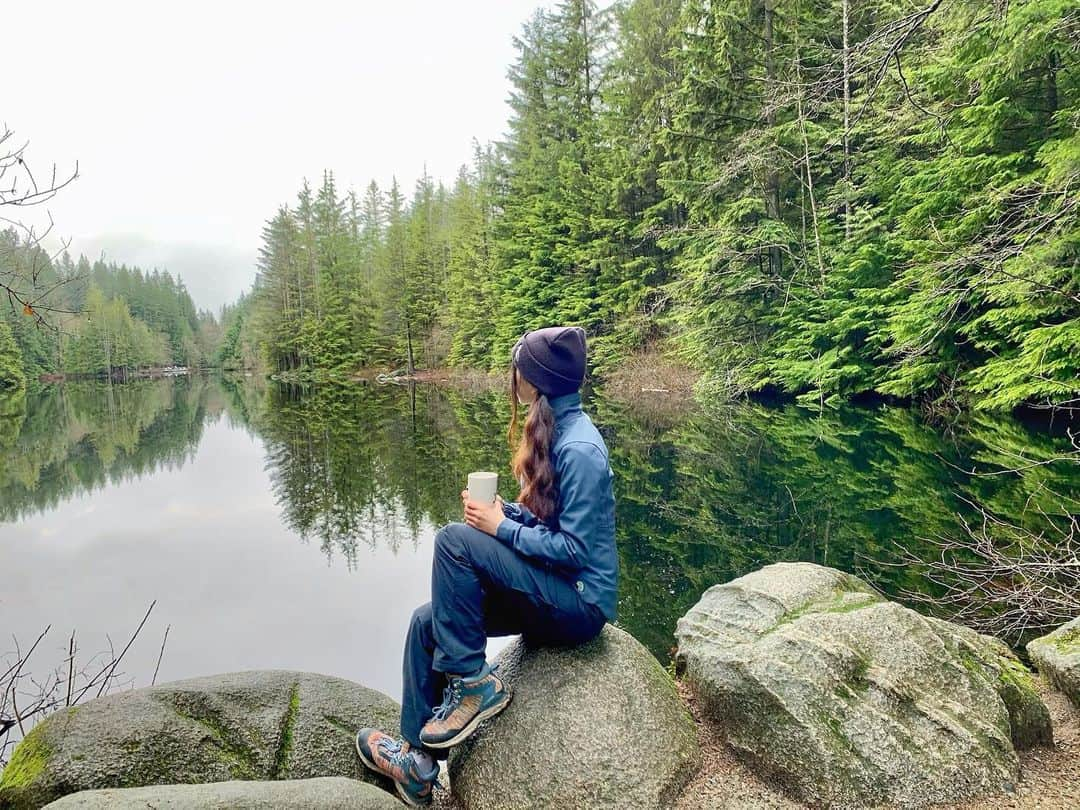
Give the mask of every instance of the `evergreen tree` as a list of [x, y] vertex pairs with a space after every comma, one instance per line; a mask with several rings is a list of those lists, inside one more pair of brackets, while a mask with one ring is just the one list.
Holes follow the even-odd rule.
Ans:
[[496, 310], [498, 299], [498, 271], [493, 240], [493, 214], [494, 176], [497, 169], [495, 151], [490, 147], [483, 151], [477, 143], [472, 171], [462, 166], [449, 201], [449, 250], [445, 318], [445, 329], [451, 334], [448, 361], [454, 365], [482, 367], [492, 364], [492, 342], [491, 315]]
[[21, 389], [25, 387], [25, 376], [22, 369], [21, 354], [10, 329], [5, 321], [0, 320], [0, 390], [11, 389]]
[[576, 1], [561, 3], [554, 13], [539, 11], [515, 42], [520, 57], [510, 73], [512, 83], [510, 137], [502, 146], [506, 156], [498, 233], [499, 262], [502, 268], [501, 303], [491, 361], [499, 365], [522, 330], [568, 321], [590, 328], [599, 323], [595, 303], [598, 263], [592, 249], [595, 238], [592, 219], [598, 203], [592, 181], [601, 72], [598, 62], [599, 39], [594, 4]]
[[[449, 189], [424, 172], [407, 202], [396, 180], [386, 195], [372, 182], [361, 196], [339, 192], [329, 172], [315, 193], [305, 181], [294, 208], [282, 208], [267, 226], [249, 313], [224, 329], [232, 358], [249, 333], [273, 370], [344, 369], [362, 365], [502, 367], [522, 331], [557, 323], [578, 323], [590, 333], [592, 370], [602, 374], [637, 349], [673, 347], [706, 376], [711, 389], [732, 395], [768, 391], [823, 405], [869, 392], [906, 399], [947, 398], [983, 408], [1066, 404], [1080, 397], [1080, 316], [1078, 203], [1080, 94], [1073, 5], [1066, 0], [1020, 0], [1003, 8], [936, 3], [916, 12], [894, 0], [624, 0], [599, 13], [588, 0], [567, 0], [533, 15], [515, 40], [509, 129], [504, 142], [480, 148]], [[133, 313], [170, 338], [173, 355], [188, 355], [185, 339], [203, 329], [182, 285], [162, 275], [93, 267], [93, 284], [128, 299]]]

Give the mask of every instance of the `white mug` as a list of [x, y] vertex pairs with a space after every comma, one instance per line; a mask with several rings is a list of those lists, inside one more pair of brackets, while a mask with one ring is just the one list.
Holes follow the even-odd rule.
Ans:
[[467, 487], [469, 494], [469, 499], [480, 503], [494, 503], [496, 498], [498, 481], [498, 474], [494, 472], [473, 472], [468, 475]]

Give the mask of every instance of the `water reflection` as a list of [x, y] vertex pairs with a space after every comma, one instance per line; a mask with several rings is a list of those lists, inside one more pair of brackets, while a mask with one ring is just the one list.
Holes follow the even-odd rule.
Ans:
[[179, 468], [189, 460], [200, 440], [206, 417], [221, 411], [219, 389], [204, 377], [179, 380], [144, 380], [122, 385], [106, 385], [94, 382], [80, 382], [48, 387], [24, 400], [20, 408], [16, 400], [0, 400], [0, 522], [15, 521], [52, 508], [69, 498], [163, 469]]
[[[1016, 523], [1037, 526], [1043, 515], [1080, 510], [1080, 477], [1071, 461], [1031, 465], [1018, 474], [982, 475], [1016, 465], [1018, 457], [1049, 461], [1068, 447], [1067, 438], [1047, 430], [1033, 430], [1014, 420], [981, 416], [947, 428], [926, 425], [912, 412], [904, 409], [848, 410], [818, 416], [795, 408], [773, 409], [750, 405], [701, 408], [683, 415], [656, 416], [594, 392], [585, 402], [608, 441], [616, 474], [618, 537], [621, 561], [620, 623], [665, 660], [675, 620], [710, 586], [776, 560], [808, 560], [865, 573], [890, 593], [926, 587], [916, 569], [890, 565], [899, 559], [897, 544], [933, 554], [925, 538], [957, 535], [961, 515], [972, 515], [971, 500]], [[346, 569], [379, 562], [362, 550], [415, 548], [424, 531], [460, 516], [458, 494], [469, 470], [508, 470], [509, 452], [503, 435], [510, 411], [504, 395], [360, 385], [301, 388], [196, 378], [106, 386], [86, 383], [49, 389], [0, 413], [0, 521], [21, 521], [77, 495], [187, 462], [199, 445], [205, 420], [225, 413], [231, 427], [249, 430], [263, 442], [269, 485], [286, 527]], [[221, 491], [206, 508], [227, 508], [229, 491]], [[512, 497], [508, 475], [500, 489]]]
[[316, 541], [328, 556], [340, 555], [349, 565], [355, 564], [358, 547], [382, 545], [395, 550], [403, 543], [414, 544], [424, 522], [437, 525], [460, 518], [459, 493], [469, 471], [482, 468], [505, 469], [510, 460], [502, 434], [508, 413], [496, 397], [471, 398], [427, 387], [414, 389], [371, 387], [362, 385], [312, 388], [270, 387], [256, 404], [247, 399], [252, 389], [228, 383], [266, 445], [271, 483], [287, 524], [306, 540]]
[[706, 588], [777, 560], [810, 561], [861, 573], [890, 595], [929, 588], [919, 569], [901, 565], [901, 545], [925, 559], [938, 553], [927, 538], [959, 536], [961, 518], [972, 518], [973, 502], [1037, 529], [1043, 519], [1038, 509], [1054, 514], [1080, 505], [1080, 477], [1072, 461], [1029, 468], [1021, 475], [971, 476], [972, 465], [983, 471], [1000, 470], [1012, 453], [1048, 460], [1068, 444], [1065, 439], [1026, 430], [1019, 423], [980, 419], [944, 432], [921, 422], [913, 412], [901, 409], [848, 410], [816, 417], [796, 408], [774, 409], [752, 406], [710, 408], [677, 423], [652, 426], [634, 418], [627, 407], [598, 401], [598, 418], [616, 427], [617, 440], [612, 443], [613, 464], [619, 472], [619, 530], [624, 575], [620, 606], [622, 620], [657, 653], [669, 641], [672, 626]]

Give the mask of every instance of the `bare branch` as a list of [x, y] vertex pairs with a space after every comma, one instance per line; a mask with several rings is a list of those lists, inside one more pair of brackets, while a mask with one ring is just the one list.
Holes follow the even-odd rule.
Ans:
[[[108, 694], [119, 682], [118, 666], [143, 629], [157, 601], [151, 603], [142, 620], [118, 656], [109, 641], [110, 651], [97, 653], [80, 666], [78, 659], [78, 642], [74, 630], [69, 638], [66, 655], [59, 664], [44, 671], [44, 676], [33, 676], [29, 662], [52, 627], [47, 627], [24, 654], [17, 638], [13, 638], [14, 652], [0, 656], [0, 665], [5, 667], [0, 677], [0, 768], [5, 764], [8, 751], [36, 723], [56, 709], [78, 704], [91, 689], [97, 688], [97, 696]], [[155, 682], [168, 635], [168, 627], [158, 657], [154, 675]], [[14, 740], [11, 736], [17, 728], [18, 734]]]

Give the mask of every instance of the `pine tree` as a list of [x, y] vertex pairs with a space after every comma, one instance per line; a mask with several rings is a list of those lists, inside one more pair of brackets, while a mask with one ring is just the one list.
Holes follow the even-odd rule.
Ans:
[[600, 198], [592, 224], [599, 237], [595, 242], [599, 273], [596, 283], [600, 322], [590, 340], [590, 356], [597, 371], [618, 364], [628, 353], [657, 341], [663, 335], [660, 317], [666, 300], [661, 288], [671, 279], [673, 253], [659, 245], [658, 236], [685, 223], [685, 210], [660, 186], [660, 171], [671, 156], [663, 135], [675, 116], [672, 99], [679, 84], [678, 66], [673, 53], [681, 44], [680, 16], [683, 0], [652, 0], [614, 6], [618, 24], [614, 52], [606, 71], [597, 136], [608, 148], [597, 151], [598, 164], [593, 173]]
[[476, 144], [473, 168], [461, 167], [449, 203], [449, 246], [447, 300], [444, 316], [446, 329], [451, 334], [448, 360], [452, 365], [482, 367], [491, 363], [493, 334], [490, 315], [496, 310], [498, 290], [492, 227], [492, 198], [495, 155], [492, 149], [483, 150]]
[[597, 57], [599, 42], [594, 4], [577, 0], [561, 3], [554, 13], [537, 12], [515, 43], [520, 56], [510, 75], [512, 83], [510, 137], [502, 146], [505, 157], [502, 209], [497, 231], [499, 264], [504, 268], [500, 288], [500, 307], [491, 362], [500, 365], [523, 330], [567, 321], [590, 328], [598, 323], [595, 305], [598, 262], [591, 248], [596, 237], [592, 224], [598, 200], [592, 173], [601, 69]]

